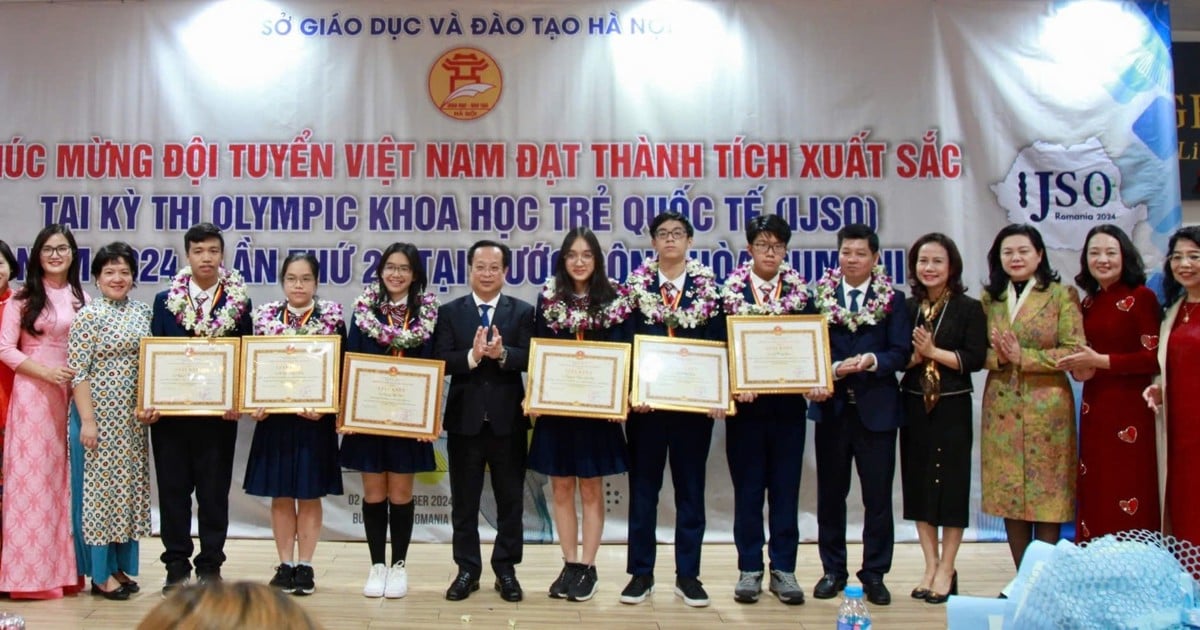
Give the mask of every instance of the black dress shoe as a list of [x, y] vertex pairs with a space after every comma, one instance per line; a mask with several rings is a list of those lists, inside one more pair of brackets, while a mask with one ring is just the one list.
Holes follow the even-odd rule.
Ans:
[[931, 590], [926, 588], [918, 587], [911, 590], [911, 598], [921, 600], [923, 600], [927, 598], [931, 592]]
[[863, 584], [863, 588], [866, 598], [870, 603], [881, 606], [886, 606], [891, 604], [891, 593], [882, 581], [877, 582], [867, 582]]
[[202, 571], [199, 569], [196, 570], [196, 579], [197, 583], [202, 585], [204, 584], [221, 582], [223, 579], [219, 568], [215, 569], [209, 569]]
[[112, 575], [121, 583], [121, 586], [130, 593], [137, 593], [141, 590], [138, 582], [132, 579], [126, 574], [120, 572]]
[[106, 599], [116, 601], [124, 601], [130, 598], [131, 593], [122, 586], [118, 586], [117, 588], [110, 591], [105, 591], [93, 580], [91, 583], [91, 595], [100, 596]]
[[845, 588], [847, 581], [847, 577], [838, 577], [833, 574], [825, 574], [815, 585], [813, 591], [813, 597], [820, 599], [830, 599], [835, 597]]
[[494, 586], [495, 590], [500, 592], [502, 599], [511, 602], [520, 602], [523, 598], [523, 592], [518, 580], [514, 574], [504, 574], [497, 577]]
[[460, 601], [466, 599], [473, 592], [479, 590], [479, 580], [464, 571], [460, 571], [446, 592], [445, 596], [447, 600], [454, 601]]

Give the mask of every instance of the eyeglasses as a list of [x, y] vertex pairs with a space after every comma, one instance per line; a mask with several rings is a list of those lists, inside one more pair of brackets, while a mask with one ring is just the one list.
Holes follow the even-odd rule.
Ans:
[[55, 255], [62, 256], [66, 256], [72, 252], [71, 246], [67, 245], [61, 245], [56, 247], [52, 246], [45, 246], [41, 248], [40, 252], [42, 256], [50, 257]]
[[670, 239], [677, 240], [683, 240], [687, 235], [686, 230], [679, 228], [669, 230], [659, 230], [654, 233], [654, 237], [659, 240], [666, 240]]
[[1169, 264], [1176, 265], [1182, 264], [1185, 260], [1189, 263], [1195, 265], [1200, 265], [1200, 253], [1192, 253], [1184, 254], [1176, 253], [1168, 256]]
[[412, 268], [407, 265], [386, 265], [383, 269], [384, 275], [401, 274], [407, 274], [412, 272]]
[[315, 276], [286, 276], [283, 282], [287, 285], [302, 285], [315, 284], [316, 280]]
[[490, 266], [486, 267], [482, 266], [473, 266], [471, 269], [472, 273], [480, 275], [497, 275], [503, 273], [503, 268], [499, 266]]
[[566, 254], [566, 261], [575, 261], [579, 260], [586, 261], [593, 261], [594, 257], [591, 251], [586, 251], [581, 254], [573, 251]]
[[787, 245], [779, 242], [770, 243], [759, 241], [753, 243], [752, 247], [755, 253], [762, 254], [772, 253], [773, 254], [781, 254], [786, 252]]

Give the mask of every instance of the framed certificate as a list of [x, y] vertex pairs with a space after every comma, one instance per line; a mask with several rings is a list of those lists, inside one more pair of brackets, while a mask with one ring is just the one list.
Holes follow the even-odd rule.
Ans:
[[824, 315], [788, 315], [784, 316], [730, 316], [726, 320], [730, 361], [731, 390], [735, 393], [804, 393], [816, 387], [833, 388], [833, 374], [827, 321]]
[[345, 353], [342, 386], [343, 413], [338, 418], [339, 433], [362, 433], [411, 438], [436, 438], [441, 431], [443, 392], [445, 365], [443, 361], [406, 358], [358, 353]]
[[606, 419], [625, 418], [628, 413], [628, 405], [630, 348], [628, 344], [618, 343], [534, 338], [530, 341], [528, 372], [528, 382], [524, 404], [525, 413], [569, 415], [575, 417]]
[[236, 408], [236, 398], [239, 369], [240, 342], [239, 338], [142, 337], [140, 341], [137, 410], [155, 408], [162, 415], [218, 416]]
[[725, 343], [711, 341], [657, 336], [635, 335], [633, 350], [633, 384], [630, 405], [644, 404], [656, 409], [687, 411], [707, 414], [711, 409], [724, 408], [728, 416], [737, 413], [730, 394], [728, 358]]
[[297, 413], [303, 411], [333, 413], [339, 410], [339, 389], [341, 338], [337, 335], [281, 335], [277, 336], [247, 336], [241, 338], [242, 377], [239, 382], [238, 404], [239, 412], [250, 413], [260, 408], [269, 412], [284, 413]]

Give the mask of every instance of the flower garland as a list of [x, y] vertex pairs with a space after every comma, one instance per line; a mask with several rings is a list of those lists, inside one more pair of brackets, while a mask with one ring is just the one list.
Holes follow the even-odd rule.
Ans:
[[691, 298], [691, 303], [685, 308], [668, 308], [659, 292], [650, 292], [649, 287], [656, 283], [659, 275], [659, 264], [657, 260], [648, 261], [628, 276], [627, 284], [632, 302], [646, 319], [647, 324], [661, 323], [670, 328], [696, 328], [718, 313], [720, 301], [720, 291], [712, 270], [693, 259], [686, 261], [685, 272], [692, 280], [692, 287], [685, 292], [684, 296]]
[[548, 328], [555, 332], [567, 331], [573, 333], [591, 330], [608, 329], [625, 321], [632, 312], [628, 290], [610, 281], [617, 293], [616, 297], [600, 309], [582, 308], [574, 308], [565, 300], [559, 299], [555, 279], [550, 277], [541, 291], [543, 314]]
[[873, 298], [864, 302], [856, 313], [838, 304], [837, 299], [837, 290], [842, 281], [843, 275], [840, 268], [829, 268], [817, 283], [816, 294], [816, 304], [820, 312], [827, 314], [831, 325], [846, 325], [850, 331], [855, 331], [860, 326], [874, 325], [882, 321], [891, 311], [891, 300], [895, 292], [892, 281], [882, 265], [876, 265], [871, 272], [871, 282], [868, 292], [874, 294]]
[[323, 300], [315, 300], [316, 317], [310, 317], [298, 329], [283, 322], [281, 315], [286, 309], [286, 302], [282, 301], [271, 302], [257, 307], [253, 314], [254, 335], [335, 335], [344, 324], [343, 308], [339, 303]]
[[237, 270], [219, 269], [219, 281], [220, 291], [224, 293], [225, 300], [222, 306], [213, 310], [209, 318], [200, 318], [190, 297], [190, 284], [192, 280], [192, 269], [188, 266], [180, 270], [173, 278], [167, 294], [166, 307], [176, 317], [176, 321], [185, 329], [199, 336], [218, 337], [237, 328], [239, 320], [248, 307], [249, 300], [243, 278]]
[[797, 271], [786, 263], [781, 264], [779, 270], [779, 279], [784, 287], [778, 299], [765, 304], [746, 301], [744, 290], [750, 282], [752, 263], [746, 263], [733, 271], [727, 278], [721, 292], [725, 313], [732, 315], [777, 315], [802, 312], [809, 299], [805, 280]]
[[437, 320], [439, 301], [433, 293], [427, 292], [421, 295], [419, 301], [419, 311], [414, 318], [410, 315], [409, 320], [413, 323], [406, 328], [403, 321], [397, 324], [386, 324], [376, 316], [376, 307], [383, 303], [377, 283], [367, 285], [354, 304], [355, 323], [362, 332], [380, 344], [395, 349], [405, 349], [419, 346], [431, 339]]

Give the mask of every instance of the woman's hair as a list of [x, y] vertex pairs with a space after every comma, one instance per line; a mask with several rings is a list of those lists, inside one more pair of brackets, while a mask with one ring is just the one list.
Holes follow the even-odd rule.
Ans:
[[1175, 251], [1177, 243], [1180, 239], [1188, 240], [1200, 248], [1200, 226], [1187, 226], [1179, 229], [1170, 237], [1168, 246], [1167, 255], [1164, 259], [1163, 268], [1163, 292], [1166, 306], [1170, 306], [1183, 294], [1184, 289], [1175, 278], [1170, 265], [1170, 257]]
[[1093, 236], [1100, 234], [1108, 235], [1118, 241], [1122, 264], [1120, 282], [1130, 287], [1143, 286], [1147, 280], [1141, 256], [1130, 238], [1120, 227], [1110, 224], [1102, 224], [1093, 227], [1086, 235], [1080, 257], [1080, 271], [1074, 278], [1076, 284], [1089, 295], [1093, 295], [1100, 290], [1099, 282], [1092, 276], [1088, 266], [1088, 249]]
[[20, 274], [20, 269], [19, 264], [16, 258], [8, 244], [2, 240], [0, 240], [0, 254], [7, 263], [10, 269], [9, 283]]
[[1010, 224], [1001, 229], [995, 238], [988, 255], [989, 278], [985, 290], [994, 300], [1003, 300], [1010, 278], [1004, 270], [1001, 260], [1001, 245], [1006, 238], [1013, 236], [1026, 236], [1041, 256], [1041, 260], [1033, 275], [1036, 279], [1035, 288], [1040, 291], [1047, 289], [1050, 283], [1059, 281], [1060, 277], [1050, 266], [1048, 257], [1046, 256], [1044, 241], [1039, 231], [1030, 225], [1022, 224]]
[[293, 263], [300, 261], [307, 262], [314, 276], [317, 280], [319, 285], [320, 269], [320, 265], [318, 260], [313, 253], [306, 251], [298, 251], [290, 254], [286, 257], [280, 269], [279, 279], [280, 285], [284, 284], [284, 280], [289, 266]]
[[211, 581], [179, 589], [155, 606], [137, 626], [138, 630], [202, 630], [280, 628], [307, 630], [318, 630], [322, 627], [314, 620], [290, 597], [266, 585], [244, 581], [238, 582]]
[[947, 252], [949, 270], [946, 289], [952, 296], [965, 293], [966, 288], [962, 281], [963, 265], [960, 253], [955, 243], [950, 237], [938, 232], [926, 234], [917, 239], [911, 247], [907, 256], [907, 262], [909, 281], [914, 297], [921, 301], [928, 298], [927, 288], [921, 283], [916, 269], [919, 252], [922, 246], [931, 243], [941, 245]]
[[412, 279], [406, 301], [407, 310], [413, 317], [417, 316], [421, 303], [421, 296], [425, 293], [428, 281], [426, 271], [420, 257], [419, 252], [415, 245], [408, 243], [394, 242], [384, 250], [372, 273], [378, 286], [378, 291], [383, 301], [389, 300], [386, 286], [383, 280], [383, 272], [388, 260], [393, 254], [400, 253], [405, 256], [412, 271]]
[[127, 264], [134, 280], [134, 287], [136, 283], [138, 271], [136, 254], [131, 246], [125, 242], [117, 241], [102, 247], [94, 254], [91, 265], [91, 274], [94, 279], [98, 279], [104, 267], [112, 262], [123, 262]]
[[578, 227], [569, 231], [564, 237], [554, 269], [556, 292], [558, 300], [565, 300], [574, 294], [574, 282], [567, 270], [567, 254], [574, 245], [577, 239], [583, 239], [590, 250], [594, 261], [593, 272], [589, 280], [587, 293], [589, 308], [600, 308], [612, 301], [617, 295], [608, 278], [605, 269], [605, 257], [595, 233], [587, 227]]
[[41, 250], [52, 236], [59, 234], [64, 236], [71, 250], [71, 260], [67, 273], [67, 281], [75, 298], [76, 311], [84, 305], [84, 294], [80, 280], [80, 262], [76, 241], [69, 228], [61, 224], [51, 224], [42, 229], [36, 237], [28, 258], [25, 283], [15, 297], [26, 301], [21, 317], [21, 329], [34, 337], [42, 335], [35, 325], [38, 318], [47, 305], [47, 297], [44, 282], [45, 273], [41, 258]]

